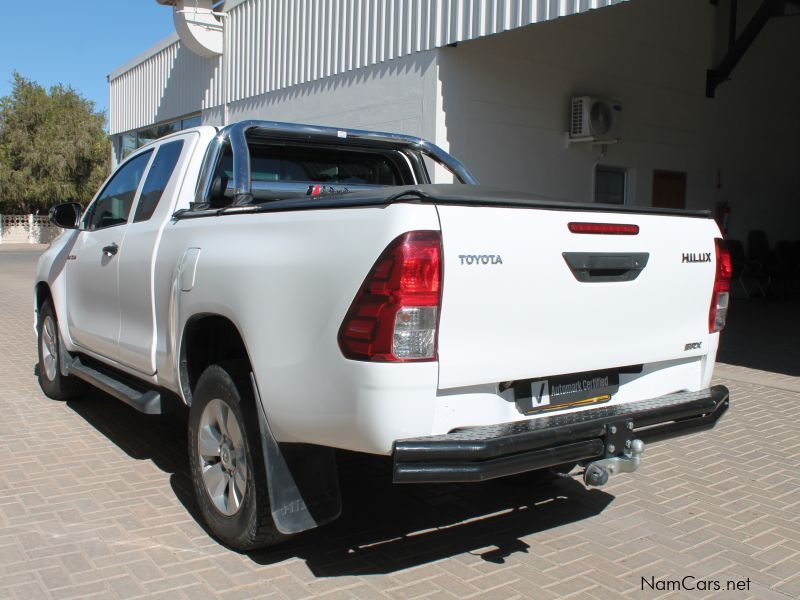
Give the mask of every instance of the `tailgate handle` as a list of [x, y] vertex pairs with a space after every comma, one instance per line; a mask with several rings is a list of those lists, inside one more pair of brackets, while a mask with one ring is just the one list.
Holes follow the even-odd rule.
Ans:
[[581, 282], [625, 282], [635, 280], [646, 266], [649, 259], [649, 253], [590, 253], [566, 252], [562, 254], [566, 262], [576, 279]]

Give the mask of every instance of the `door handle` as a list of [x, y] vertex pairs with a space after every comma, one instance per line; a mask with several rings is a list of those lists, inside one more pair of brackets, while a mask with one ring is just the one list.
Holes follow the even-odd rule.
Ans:
[[112, 243], [112, 244], [107, 246], [102, 249], [104, 255], [108, 257], [112, 257], [118, 253], [119, 247], [116, 243]]

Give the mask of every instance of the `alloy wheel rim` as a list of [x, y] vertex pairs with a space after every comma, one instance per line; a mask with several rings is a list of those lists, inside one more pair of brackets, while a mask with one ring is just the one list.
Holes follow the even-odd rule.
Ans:
[[201, 414], [197, 445], [201, 464], [201, 474], [205, 489], [215, 508], [225, 516], [233, 516], [241, 509], [247, 489], [248, 467], [241, 427], [236, 416], [227, 403], [216, 397], [206, 405]]
[[50, 316], [46, 316], [42, 327], [41, 346], [43, 367], [47, 378], [50, 381], [55, 380], [57, 373], [57, 335], [54, 321]]

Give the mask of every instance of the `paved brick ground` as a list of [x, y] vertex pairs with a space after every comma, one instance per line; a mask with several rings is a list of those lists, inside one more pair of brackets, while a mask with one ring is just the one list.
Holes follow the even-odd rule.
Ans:
[[[345, 456], [341, 466], [345, 511], [338, 523], [298, 538], [272, 551], [246, 555], [235, 554], [215, 543], [198, 523], [186, 471], [185, 436], [180, 424], [140, 415], [97, 392], [68, 405], [49, 400], [40, 393], [33, 373], [36, 357], [30, 310], [30, 287], [36, 252], [0, 249], [0, 598], [87, 598], [91, 597], [240, 598], [452, 598], [661, 597], [669, 593], [642, 588], [642, 577], [664, 581], [689, 575], [702, 579], [751, 583], [748, 591], [718, 593], [722, 598], [800, 598], [800, 378], [737, 367], [720, 367], [719, 380], [731, 388], [734, 406], [716, 430], [691, 437], [682, 446], [666, 443], [649, 445], [640, 473], [615, 479], [605, 490], [587, 490], [571, 478], [538, 488], [506, 480], [477, 485], [391, 487], [386, 461]], [[702, 599], [710, 592], [693, 590], [681, 596]]]

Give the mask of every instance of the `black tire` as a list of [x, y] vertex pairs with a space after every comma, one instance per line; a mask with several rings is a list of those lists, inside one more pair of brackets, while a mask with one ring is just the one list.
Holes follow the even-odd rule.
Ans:
[[[201, 376], [194, 391], [189, 416], [189, 447], [190, 471], [195, 495], [202, 517], [213, 535], [231, 549], [244, 552], [275, 544], [289, 537], [278, 532], [272, 517], [257, 413], [247, 364], [236, 361], [208, 367]], [[204, 437], [210, 432], [215, 436], [219, 433], [221, 446], [228, 437], [209, 423], [210, 413], [221, 407], [216, 401], [222, 402], [235, 418], [241, 437], [241, 447], [236, 451], [232, 442], [225, 462], [221, 451], [218, 459], [201, 456], [199, 441], [202, 428]], [[246, 458], [246, 485], [238, 506], [227, 496], [234, 481], [240, 486], [236, 475], [241, 463], [237, 457], [243, 454]], [[215, 469], [228, 477], [227, 489], [213, 498], [206, 484], [203, 472]], [[228, 515], [224, 512], [226, 508], [234, 513]], [[218, 507], [218, 501], [228, 506]], [[231, 427], [227, 432], [234, 438]]]
[[49, 300], [43, 303], [39, 311], [37, 327], [37, 341], [39, 362], [37, 371], [40, 387], [49, 398], [61, 401], [73, 399], [84, 394], [87, 386], [84, 382], [73, 377], [66, 377], [61, 374], [60, 365], [60, 349], [57, 317]]

